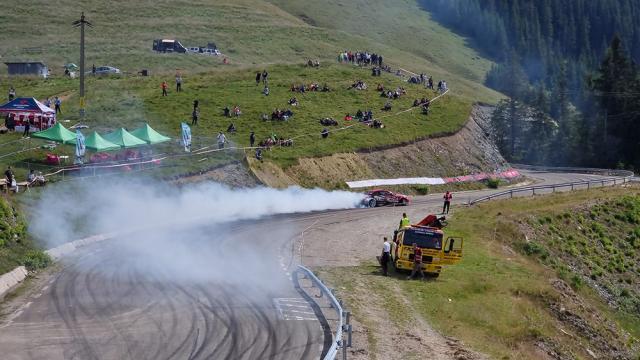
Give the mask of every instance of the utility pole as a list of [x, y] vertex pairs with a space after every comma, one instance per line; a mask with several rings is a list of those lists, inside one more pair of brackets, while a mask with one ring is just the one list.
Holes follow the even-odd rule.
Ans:
[[80, 20], [75, 21], [71, 24], [75, 27], [80, 27], [81, 34], [80, 45], [80, 114], [81, 118], [84, 118], [85, 112], [85, 95], [84, 91], [85, 69], [85, 51], [84, 47], [85, 41], [85, 25], [92, 27], [94, 26], [85, 19], [84, 12], [82, 12]]

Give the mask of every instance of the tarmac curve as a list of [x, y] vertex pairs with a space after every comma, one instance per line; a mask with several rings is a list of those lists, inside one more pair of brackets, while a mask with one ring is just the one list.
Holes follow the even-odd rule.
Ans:
[[[331, 342], [331, 334], [321, 314], [312, 309], [311, 299], [294, 286], [290, 273], [296, 262], [295, 232], [312, 223], [332, 224], [370, 216], [383, 209], [358, 209], [354, 210], [283, 216], [266, 219], [235, 233], [237, 237], [227, 235], [223, 243], [199, 243], [202, 253], [213, 265], [220, 259], [236, 256], [236, 243], [249, 242], [256, 255], [265, 260], [263, 266], [243, 275], [249, 277], [269, 274], [269, 286], [259, 282], [227, 282], [218, 277], [196, 277], [187, 281], [176, 279], [167, 271], [149, 271], [147, 261], [141, 261], [141, 253], [123, 250], [120, 240], [109, 241], [89, 247], [62, 261], [65, 267], [24, 298], [24, 304], [0, 322], [0, 356], [3, 360], [44, 359], [319, 359]], [[598, 175], [538, 173], [527, 174], [545, 184], [588, 179], [598, 179]], [[291, 234], [274, 241], [259, 240], [262, 235], [275, 227], [295, 227]], [[441, 194], [416, 199], [410, 207], [420, 207], [440, 203]], [[455, 200], [466, 203], [466, 197], [480, 197], [490, 191], [461, 193]], [[296, 316], [287, 316], [282, 306], [291, 306]]]

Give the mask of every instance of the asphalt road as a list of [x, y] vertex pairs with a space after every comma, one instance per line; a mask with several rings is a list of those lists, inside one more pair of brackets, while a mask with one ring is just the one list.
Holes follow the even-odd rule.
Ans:
[[[358, 261], [364, 245], [359, 242], [369, 227], [387, 233], [389, 223], [395, 224], [400, 208], [378, 208], [335, 211], [274, 217], [250, 224], [243, 224], [225, 229], [202, 227], [196, 231], [183, 229], [173, 233], [144, 234], [142, 242], [138, 237], [108, 241], [82, 250], [63, 260], [64, 268], [26, 296], [23, 305], [0, 322], [0, 360], [22, 359], [318, 359], [331, 341], [329, 330], [318, 318], [322, 318], [292, 281], [292, 271], [298, 260], [307, 265], [346, 265], [345, 257]], [[539, 185], [602, 178], [594, 175], [525, 172], [527, 176], [537, 179]], [[419, 214], [440, 206], [442, 194], [417, 197], [406, 210]], [[495, 191], [484, 190], [454, 194], [454, 204], [463, 203]], [[340, 249], [341, 257], [328, 249]], [[379, 252], [376, 241], [372, 253]]]

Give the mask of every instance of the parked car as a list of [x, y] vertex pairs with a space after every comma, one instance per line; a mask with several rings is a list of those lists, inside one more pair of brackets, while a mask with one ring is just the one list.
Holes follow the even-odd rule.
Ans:
[[368, 191], [365, 197], [362, 202], [363, 205], [369, 207], [374, 207], [388, 205], [408, 205], [410, 200], [408, 196], [402, 194], [396, 193], [387, 190], [377, 189], [376, 190]]
[[115, 74], [119, 74], [121, 73], [120, 69], [114, 67], [108, 66], [98, 66], [100, 67], [96, 67], [95, 72], [94, 74], [93, 70], [87, 72], [87, 74], [104, 75]]
[[202, 49], [202, 52], [205, 54], [219, 56], [220, 54], [220, 53], [217, 49], [213, 49], [207, 48], [206, 49]]
[[201, 52], [201, 48], [199, 47], [191, 47], [187, 48], [187, 51], [193, 53], [199, 53]]

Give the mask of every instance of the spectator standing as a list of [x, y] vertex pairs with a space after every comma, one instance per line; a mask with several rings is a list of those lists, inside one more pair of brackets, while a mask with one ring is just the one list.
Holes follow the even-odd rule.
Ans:
[[177, 74], [176, 77], [176, 92], [181, 92], [182, 90], [182, 78], [180, 74]]
[[161, 85], [162, 91], [162, 95], [163, 97], [168, 96], [167, 90], [168, 86], [168, 85], [166, 81], [163, 81]]
[[199, 105], [199, 99], [198, 101], [197, 99], [193, 101], [193, 106], [194, 110], [197, 109], [198, 109]]
[[23, 137], [27, 137], [29, 136], [30, 126], [30, 121], [28, 118], [25, 123], [24, 128]]
[[425, 279], [425, 276], [422, 270], [422, 250], [420, 247], [419, 248], [415, 242], [413, 245], [414, 256], [413, 263], [413, 268], [411, 274], [407, 277], [407, 281], [413, 278], [417, 271], [418, 272], [419, 272], [423, 280]]
[[260, 84], [261, 79], [261, 75], [262, 76], [260, 72], [258, 71], [256, 74], [255, 80], [256, 82], [256, 86]]
[[268, 73], [265, 69], [262, 74], [262, 80], [265, 86], [266, 87], [268, 83]]
[[217, 140], [218, 146], [219, 149], [223, 149], [226, 142], [227, 142], [226, 137], [222, 131], [220, 131], [217, 136]]
[[44, 102], [44, 105], [50, 108], [52, 104], [50, 99], [47, 97]]
[[195, 107], [192, 113], [192, 125], [196, 125], [198, 124], [199, 116], [199, 109], [196, 107]]
[[250, 147], [254, 147], [255, 141], [255, 136], [254, 131], [251, 131], [250, 134], [249, 139], [250, 143]]
[[450, 203], [452, 199], [452, 194], [448, 191], [447, 191], [444, 196], [444, 200], [443, 209], [442, 213], [445, 214], [445, 213], [448, 214], [449, 213]]
[[11, 86], [8, 93], [8, 97], [9, 101], [12, 101], [16, 96], [16, 92], [13, 86]]
[[382, 268], [383, 276], [388, 276], [388, 265], [390, 258], [390, 253], [391, 247], [389, 242], [388, 241], [387, 237], [384, 237], [382, 252], [380, 259], [380, 263]]
[[56, 114], [62, 114], [61, 109], [61, 100], [57, 95], [54, 100], [54, 102], [55, 110]]

